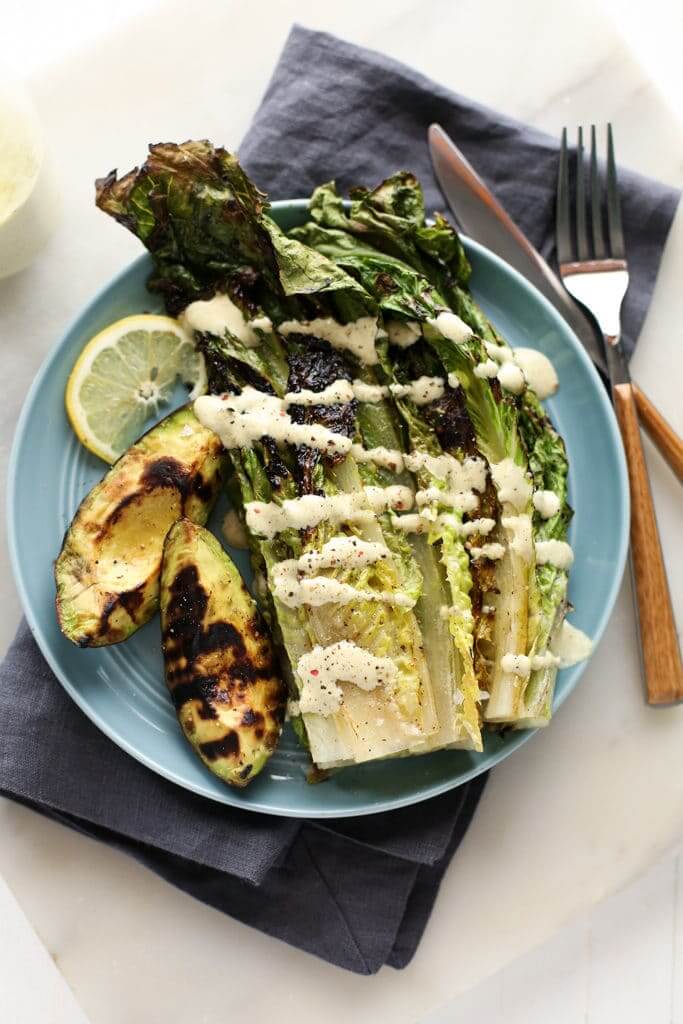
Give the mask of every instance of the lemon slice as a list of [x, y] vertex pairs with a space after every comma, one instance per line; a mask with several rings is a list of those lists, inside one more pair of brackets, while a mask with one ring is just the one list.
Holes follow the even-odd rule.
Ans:
[[81, 353], [68, 380], [65, 396], [66, 410], [73, 429], [83, 445], [106, 462], [112, 463], [139, 437], [151, 416], [157, 415], [160, 407], [170, 402], [178, 379], [190, 387], [189, 401], [206, 391], [207, 381], [203, 355], [196, 350], [191, 337], [176, 320], [162, 315], [140, 314], [122, 319], [107, 327], [89, 341]]

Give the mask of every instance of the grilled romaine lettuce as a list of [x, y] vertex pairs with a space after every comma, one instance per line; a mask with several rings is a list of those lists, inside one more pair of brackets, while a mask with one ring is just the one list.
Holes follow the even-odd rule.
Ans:
[[[409, 751], [436, 731], [435, 700], [418, 622], [412, 607], [422, 590], [422, 578], [409, 547], [386, 515], [358, 527], [344, 524], [334, 527], [324, 521], [307, 531], [285, 530], [273, 538], [254, 537], [254, 544], [265, 569], [278, 624], [294, 682], [298, 664], [315, 646], [328, 646], [344, 638], [376, 657], [393, 657], [398, 669], [393, 689], [369, 696], [356, 686], [342, 684], [344, 698], [339, 712], [330, 716], [306, 711], [304, 721], [312, 756], [319, 767], [331, 767]], [[353, 457], [323, 457], [317, 449], [302, 445], [277, 449], [266, 438], [249, 448], [230, 451], [243, 504], [257, 501], [276, 504], [307, 494], [361, 494], [363, 486], [384, 486], [376, 468], [357, 464]], [[289, 366], [287, 385], [270, 371], [270, 359], [259, 366], [264, 376], [254, 378], [254, 349], [243, 349], [236, 337], [201, 339], [210, 375], [218, 390], [236, 393], [249, 382], [263, 392], [321, 391], [335, 381], [352, 378], [347, 357], [332, 350], [326, 343], [297, 335], [279, 340], [280, 354], [274, 364]], [[319, 551], [335, 537], [355, 537], [366, 543], [385, 545], [391, 556], [363, 570], [345, 567], [319, 569], [317, 575], [373, 594], [373, 599], [308, 607], [291, 607], [277, 595], [277, 572], [282, 563]], [[299, 422], [323, 425], [337, 433], [368, 443], [356, 403], [294, 407]], [[374, 439], [395, 443], [389, 422], [380, 424], [381, 410], [374, 407], [368, 430]], [[410, 598], [407, 608], [374, 598], [375, 594]]]
[[[533, 603], [530, 608], [529, 647], [531, 655], [546, 656], [549, 663], [532, 671], [525, 689], [520, 717], [515, 724], [517, 728], [526, 728], [546, 725], [551, 716], [555, 681], [558, 667], [551, 650], [555, 638], [559, 636], [567, 609], [568, 571], [549, 564], [536, 565]], [[542, 406], [532, 392], [526, 392], [520, 416], [520, 431], [529, 455], [529, 463], [536, 491], [557, 495], [557, 511], [545, 518], [535, 510], [533, 521], [533, 535], [535, 540], [549, 540], [566, 541], [569, 525], [573, 512], [567, 501], [568, 465], [564, 442], [554, 429]]]
[[[169, 312], [182, 313], [206, 359], [210, 393], [196, 409], [225, 439], [233, 471], [232, 491], [247, 521], [261, 607], [284, 654], [297, 728], [321, 768], [456, 745], [481, 750], [480, 701], [489, 723], [542, 724], [550, 714], [556, 662], [546, 652], [566, 607], [566, 570], [534, 563], [535, 541], [564, 540], [568, 519], [565, 448], [518, 369], [506, 376], [497, 369], [513, 355], [470, 295], [470, 265], [455, 230], [440, 215], [427, 224], [421, 187], [409, 172], [399, 172], [372, 189], [353, 189], [348, 207], [329, 182], [311, 196], [309, 222], [285, 235], [268, 215], [267, 202], [228, 152], [202, 142], [152, 147], [145, 166], [117, 181], [115, 174], [98, 182], [98, 204], [141, 238], [155, 261], [149, 287], [163, 293]], [[364, 514], [292, 519], [290, 509], [329, 507], [340, 501]], [[402, 520], [389, 500], [370, 511], [370, 495], [401, 487], [411, 514]], [[221, 431], [220, 414], [233, 401], [228, 416], [243, 415], [264, 426], [256, 432]], [[533, 489], [552, 491], [558, 512], [543, 518], [532, 502]], [[327, 689], [312, 697], [305, 674], [324, 671]], [[365, 554], [359, 563], [327, 556], [352, 544]], [[372, 679], [358, 672], [357, 651], [363, 652]], [[230, 314], [222, 320], [208, 313], [219, 303]]]
[[[336, 714], [303, 714], [313, 758], [320, 767], [407, 752], [435, 733], [438, 726], [431, 683], [419, 625], [412, 605], [422, 589], [421, 575], [408, 545], [394, 531], [389, 516], [369, 516], [362, 525], [320, 523], [307, 530], [286, 529], [271, 537], [251, 533], [258, 566], [266, 572], [278, 627], [290, 664], [290, 678], [301, 685], [298, 667], [304, 655], [343, 640], [380, 659], [391, 658], [395, 671], [391, 684], [369, 692], [340, 678], [344, 698]], [[265, 212], [263, 197], [245, 178], [234, 158], [204, 142], [152, 148], [144, 168], [118, 181], [112, 176], [98, 184], [98, 204], [136, 233], [150, 249], [156, 267], [149, 286], [163, 292], [172, 312], [221, 291], [248, 317], [264, 314], [279, 325], [286, 319], [306, 323], [324, 316], [345, 323], [365, 317], [375, 335], [378, 303], [345, 269], [281, 232]], [[279, 336], [266, 327], [256, 348], [228, 329], [202, 333], [198, 339], [206, 357], [211, 391], [238, 394], [249, 386], [263, 395], [283, 396], [286, 391], [319, 391], [338, 380], [373, 379], [373, 366], [361, 366], [352, 352], [337, 352], [327, 341], [303, 331]], [[352, 454], [343, 458], [304, 444], [277, 445], [266, 435], [249, 446], [232, 448], [230, 456], [242, 502], [281, 503], [306, 496], [364, 495], [367, 482]], [[351, 537], [386, 548], [389, 555], [363, 574], [348, 566], [321, 569], [318, 575], [355, 588], [360, 594], [353, 602], [289, 606], [277, 588], [279, 566], [320, 550], [334, 537]], [[292, 422], [322, 426], [363, 445], [363, 426], [377, 430], [378, 416], [358, 417], [356, 402], [346, 404], [291, 406]]]
[[[311, 221], [292, 233], [352, 272], [374, 294], [386, 317], [397, 317], [410, 332], [422, 333], [439, 358], [441, 372], [459, 385], [460, 407], [456, 422], [470, 421], [479, 451], [494, 466], [502, 467], [481, 503], [499, 522], [487, 542], [505, 544], [505, 555], [495, 564], [484, 558], [471, 562], [464, 589], [471, 590], [475, 607], [472, 627], [476, 675], [489, 696], [484, 716], [491, 722], [537, 724], [549, 718], [556, 667], [550, 664], [532, 671], [527, 683], [524, 659], [546, 655], [550, 632], [560, 624], [568, 574], [550, 565], [534, 567], [533, 543], [537, 540], [566, 537], [566, 459], [562, 443], [530, 388], [517, 397], [476, 370], [488, 360], [487, 342], [506, 358], [504, 342], [467, 291], [470, 272], [465, 253], [452, 227], [438, 215], [432, 225], [426, 225], [421, 189], [414, 177], [406, 172], [393, 175], [373, 190], [353, 189], [348, 213], [332, 182], [318, 188], [310, 198]], [[557, 493], [561, 511], [547, 521], [531, 509], [531, 489], [522, 483], [532, 470], [534, 487]], [[455, 342], [430, 322], [439, 308], [451, 308], [474, 333]], [[424, 343], [418, 340], [411, 348], [391, 347], [386, 361], [393, 372], [424, 362]], [[444, 551], [450, 550], [452, 567], [466, 566], [463, 545], [440, 539]], [[482, 538], [474, 537], [470, 547], [481, 547]], [[512, 477], [521, 487], [504, 486]], [[553, 466], [549, 477], [541, 467]], [[514, 501], [500, 500], [497, 491]], [[378, 293], [379, 280], [387, 296]]]

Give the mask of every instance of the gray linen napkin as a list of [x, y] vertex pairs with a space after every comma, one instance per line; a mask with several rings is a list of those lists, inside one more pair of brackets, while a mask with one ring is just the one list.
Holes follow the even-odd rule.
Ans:
[[[0, 792], [96, 839], [122, 849], [183, 890], [239, 920], [345, 968], [369, 975], [386, 963], [400, 968], [410, 961], [423, 933], [442, 877], [471, 820], [484, 785], [484, 778], [414, 807], [363, 818], [316, 823], [258, 815], [218, 805], [180, 789], [140, 765], [103, 736], [76, 707], [51, 674], [24, 623], [0, 670]], [[295, 27], [239, 155], [258, 184], [277, 199], [306, 194], [317, 184], [336, 175], [340, 184], [373, 183], [398, 168], [411, 168], [423, 179], [429, 209], [444, 206], [433, 180], [425, 142], [426, 125], [437, 119], [451, 132], [535, 242], [548, 252], [552, 231], [552, 182], [558, 152], [552, 140], [455, 95], [392, 60], [325, 35]], [[623, 171], [624, 217], [633, 275], [625, 326], [634, 340], [648, 305], [663, 246], [678, 199], [675, 191]]]
[[245, 923], [350, 970], [365, 974], [375, 973], [385, 962], [400, 968], [412, 957], [422, 934], [444, 872], [471, 819], [484, 786], [485, 778], [413, 807], [359, 819], [303, 821], [242, 811], [199, 797], [154, 774], [105, 737], [78, 708], [55, 679], [24, 621], [0, 669], [0, 793], [88, 835], [125, 851], [186, 892]]
[[[341, 189], [358, 184], [372, 185], [398, 169], [412, 170], [423, 183], [428, 211], [447, 209], [433, 174], [425, 137], [430, 123], [437, 121], [445, 128], [540, 252], [551, 261], [554, 257], [554, 211], [558, 158], [558, 140], [448, 90], [387, 56], [345, 42], [328, 34], [294, 26], [249, 132], [239, 151], [240, 160], [257, 183], [275, 199], [307, 196], [320, 183], [334, 178]], [[680, 195], [678, 191], [620, 167], [619, 178], [625, 236], [631, 282], [623, 310], [623, 339], [630, 353], [634, 347], [650, 301], [663, 249]]]

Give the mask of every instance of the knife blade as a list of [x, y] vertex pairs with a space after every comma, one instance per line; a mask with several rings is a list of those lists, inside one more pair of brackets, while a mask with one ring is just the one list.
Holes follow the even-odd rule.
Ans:
[[547, 298], [569, 324], [598, 368], [606, 374], [606, 364], [596, 327], [571, 299], [557, 276], [491, 192], [456, 145], [440, 125], [431, 124], [428, 135], [430, 154], [435, 174], [453, 215], [464, 232], [483, 244], [517, 270]]

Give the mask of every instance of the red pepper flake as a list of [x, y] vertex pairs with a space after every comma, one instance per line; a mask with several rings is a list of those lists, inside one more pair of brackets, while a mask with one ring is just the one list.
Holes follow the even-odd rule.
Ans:
[[314, 669], [310, 671], [310, 675], [316, 677], [319, 675], [319, 671], [320, 670]]

